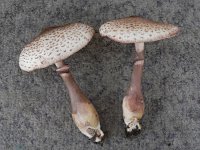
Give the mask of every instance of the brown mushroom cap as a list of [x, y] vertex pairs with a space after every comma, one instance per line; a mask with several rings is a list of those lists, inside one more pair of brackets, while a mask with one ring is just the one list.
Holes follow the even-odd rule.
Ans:
[[104, 36], [108, 37], [113, 40], [116, 41], [123, 43], [131, 43], [150, 42], [155, 41], [175, 36], [178, 32], [179, 28], [173, 25], [164, 23], [161, 23], [153, 21], [139, 17], [126, 17], [128, 18], [124, 18], [110, 21], [101, 25], [99, 31], [102, 36]]
[[22, 70], [29, 71], [27, 72], [32, 71], [36, 69], [44, 68], [57, 62], [65, 59], [81, 49], [88, 44], [94, 34], [94, 29], [91, 27], [85, 24], [79, 23], [75, 23], [71, 24], [68, 24], [63, 26], [55, 27], [51, 27], [47, 29], [44, 31], [29, 44], [28, 43], [22, 51], [19, 58], [19, 65]]

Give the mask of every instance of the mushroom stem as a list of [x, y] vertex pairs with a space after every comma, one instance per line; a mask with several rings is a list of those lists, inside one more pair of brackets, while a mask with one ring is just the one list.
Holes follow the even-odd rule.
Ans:
[[141, 84], [142, 76], [144, 61], [144, 43], [135, 43], [136, 55], [134, 61], [134, 67], [132, 75], [130, 87], [128, 91], [128, 95], [130, 95], [135, 91], [140, 92], [141, 90]]
[[70, 98], [71, 104], [72, 117], [76, 125], [82, 133], [91, 139], [95, 140], [93, 141], [96, 142], [100, 142], [102, 139], [104, 135], [100, 128], [100, 123], [98, 114], [92, 103], [90, 101], [81, 90], [77, 84], [69, 70], [69, 66], [64, 64], [63, 60], [59, 62], [55, 63], [58, 69], [56, 71], [59, 73], [63, 80], [68, 90]]
[[142, 117], [144, 113], [144, 103], [143, 96], [141, 88], [141, 82], [143, 69], [144, 61], [144, 43], [135, 43], [136, 54], [134, 64], [134, 69], [132, 75], [131, 83], [129, 88], [123, 100], [123, 113], [124, 121], [126, 125], [126, 132], [129, 134], [136, 134], [141, 130], [141, 126], [139, 122], [139, 121]]
[[65, 65], [63, 61], [60, 61], [55, 64], [57, 67], [58, 68], [57, 71], [59, 73], [63, 80], [68, 90], [71, 102], [71, 105], [72, 113], [76, 113], [77, 111], [77, 106], [81, 104], [82, 103], [88, 103], [89, 101], [83, 93], [77, 84], [69, 70], [69, 67], [66, 65]]

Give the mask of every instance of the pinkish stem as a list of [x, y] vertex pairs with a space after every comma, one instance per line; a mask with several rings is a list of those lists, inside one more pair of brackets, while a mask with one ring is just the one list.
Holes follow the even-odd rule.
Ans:
[[83, 93], [77, 84], [69, 70], [69, 67], [66, 65], [65, 65], [63, 61], [60, 61], [55, 64], [57, 67], [58, 68], [57, 71], [59, 73], [63, 80], [68, 90], [71, 102], [71, 105], [72, 113], [77, 113], [77, 109], [78, 105], [80, 105], [82, 103], [88, 103], [89, 101], [85, 95]]
[[56, 65], [58, 69], [56, 71], [59, 73], [63, 80], [68, 90], [70, 98], [71, 104], [72, 117], [76, 125], [82, 133], [88, 137], [95, 142], [101, 142], [104, 135], [104, 134], [100, 128], [100, 123], [98, 114], [92, 103], [90, 101], [84, 94], [81, 90], [72, 76], [72, 74], [70, 73], [68, 65], [65, 65], [63, 61], [61, 61], [54, 64]]
[[136, 54], [134, 62], [134, 67], [131, 79], [130, 89], [129, 87], [127, 94], [130, 95], [134, 94], [135, 92], [139, 94], [139, 95], [143, 94], [141, 92], [141, 84], [142, 76], [144, 61], [144, 44], [138, 43], [136, 43], [135, 46], [136, 50]]
[[142, 76], [144, 61], [144, 43], [135, 43], [136, 53], [134, 64], [134, 69], [132, 74], [130, 86], [123, 100], [123, 104], [122, 105], [123, 109], [123, 113], [124, 121], [126, 125], [126, 130], [128, 134], [134, 134], [138, 133], [139, 130], [140, 132], [141, 126], [139, 122], [139, 121], [142, 117], [144, 113], [144, 103], [143, 96], [141, 88], [141, 84]]

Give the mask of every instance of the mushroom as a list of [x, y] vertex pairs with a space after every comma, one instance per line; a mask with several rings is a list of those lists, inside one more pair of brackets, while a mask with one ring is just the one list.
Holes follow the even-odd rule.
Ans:
[[63, 60], [67, 58], [84, 47], [89, 43], [93, 36], [95, 32], [93, 28], [85, 24], [79, 23], [72, 23], [74, 24], [69, 24], [62, 26], [55, 27], [51, 27], [46, 29], [29, 44], [27, 44], [20, 54], [19, 61], [19, 65], [22, 70], [29, 72], [38, 69], [44, 68], [54, 64], [56, 65], [57, 69], [56, 71], [59, 73], [65, 84], [68, 90], [70, 98], [71, 104], [72, 117], [76, 125], [82, 133], [91, 139], [95, 142], [99, 142], [103, 139], [104, 134], [100, 128], [100, 123], [98, 114], [90, 100], [86, 97], [77, 84], [69, 70], [69, 66], [65, 64]]
[[144, 42], [151, 42], [168, 38], [175, 36], [179, 32], [179, 28], [171, 24], [161, 23], [153, 21], [139, 17], [134, 16], [130, 17], [114, 20], [104, 23], [99, 29], [101, 36], [106, 37], [118, 42], [123, 43], [135, 43], [136, 54], [135, 56], [132, 76], [130, 86], [128, 90], [123, 99], [122, 107], [123, 111], [123, 116], [126, 128], [126, 133], [129, 135], [133, 134], [137, 134], [141, 130], [141, 126], [139, 122], [144, 114], [144, 100], [141, 88], [141, 81], [144, 62]]

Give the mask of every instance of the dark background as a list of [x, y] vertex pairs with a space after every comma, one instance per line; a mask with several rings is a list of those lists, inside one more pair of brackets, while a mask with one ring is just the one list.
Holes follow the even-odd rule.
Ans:
[[[200, 74], [200, 42], [199, 38], [200, 34], [200, 0], [148, 0], [144, 1], [138, 0], [87, 0], [45, 0], [41, 1], [37, 0], [0, 0], [0, 150], [71, 150], [92, 149], [127, 150], [131, 149], [140, 150], [188, 150], [200, 150], [200, 82], [199, 78]], [[180, 26], [182, 30], [181, 34], [177, 37], [152, 43], [145, 44], [145, 60], [143, 80], [143, 90], [146, 104], [145, 115], [142, 121], [143, 127], [142, 133], [138, 136], [127, 139], [124, 133], [121, 105], [124, 93], [129, 85], [132, 68], [134, 51], [134, 45], [117, 43], [107, 39], [104, 39], [96, 35], [88, 46], [65, 61], [71, 66], [71, 69], [77, 81], [82, 89], [91, 100], [99, 113], [103, 130], [107, 132], [107, 137], [104, 143], [103, 147], [94, 144], [87, 140], [87, 138], [81, 134], [72, 121], [69, 111], [69, 97], [61, 79], [55, 72], [54, 66], [28, 73], [22, 72], [18, 65], [18, 61], [19, 55], [23, 47], [35, 37], [45, 27], [74, 22], [81, 22], [86, 23], [94, 27], [97, 31], [101, 24], [109, 20], [135, 15], [140, 16], [158, 21], [167, 22]]]

